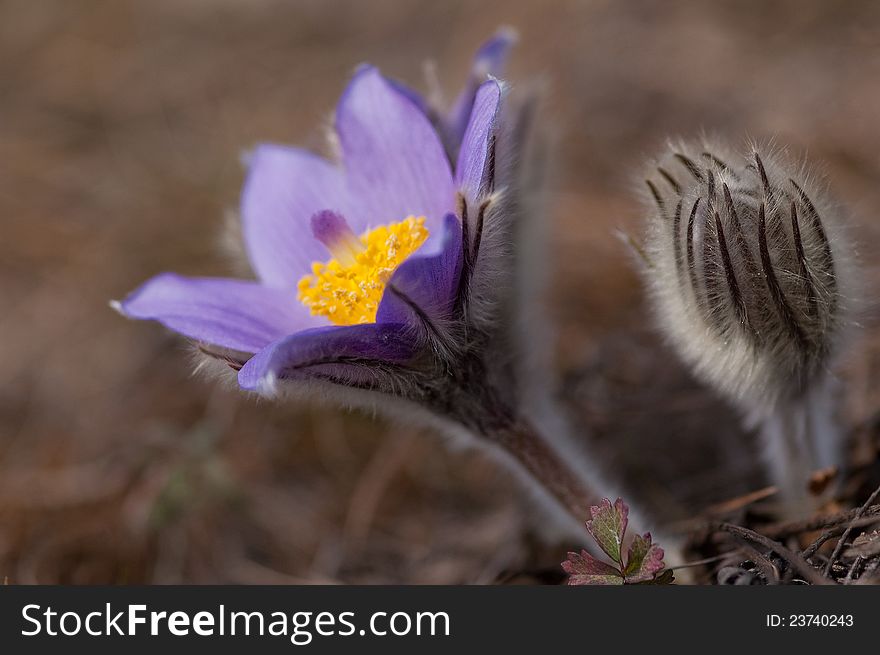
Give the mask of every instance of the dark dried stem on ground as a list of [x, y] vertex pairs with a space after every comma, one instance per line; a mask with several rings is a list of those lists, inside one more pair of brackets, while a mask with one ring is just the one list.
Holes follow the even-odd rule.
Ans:
[[768, 585], [775, 585], [780, 583], [780, 574], [778, 569], [770, 559], [746, 543], [742, 548], [748, 558], [753, 561], [764, 576]]
[[711, 527], [712, 531], [726, 532], [733, 535], [764, 547], [774, 552], [784, 560], [807, 581], [815, 585], [830, 585], [835, 583], [822, 575], [815, 569], [800, 555], [792, 551], [782, 544], [746, 528], [727, 523], [713, 523]]
[[[825, 567], [824, 574], [828, 576], [832, 567], [839, 557], [842, 550], [854, 527], [851, 522], [836, 545], [834, 550]], [[853, 520], [861, 518], [864, 514], [873, 504], [880, 495], [880, 487], [878, 487], [869, 497], [865, 503], [861, 506]]]
[[843, 579], [843, 584], [851, 584], [854, 578], [855, 573], [858, 568], [864, 561], [864, 557], [860, 555], [855, 558], [855, 559], [850, 567], [844, 580]]
[[771, 538], [780, 539], [818, 530], [840, 528], [847, 525], [854, 520], [862, 518], [880, 517], [880, 505], [874, 505], [863, 511], [861, 507], [829, 516], [821, 516], [799, 521], [772, 525], [762, 529], [762, 533]]
[[838, 525], [825, 531], [802, 552], [802, 556], [806, 559], [812, 558], [826, 542], [845, 533], [849, 529], [871, 525], [880, 521], [880, 516], [875, 515], [854, 519], [850, 519], [846, 525]]
[[721, 554], [689, 562], [675, 566], [669, 567], [669, 570], [675, 571], [681, 569], [686, 569], [713, 563], [718, 562], [722, 560], [729, 559], [730, 555], [729, 553], [723, 553]]
[[880, 566], [880, 557], [877, 557], [870, 562], [865, 568], [860, 579], [860, 582], [870, 584], [877, 584], [877, 580], [873, 578], [874, 573]]

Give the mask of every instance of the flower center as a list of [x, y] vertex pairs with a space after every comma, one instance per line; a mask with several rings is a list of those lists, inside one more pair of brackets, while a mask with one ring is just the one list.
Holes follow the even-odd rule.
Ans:
[[374, 228], [357, 237], [345, 226], [342, 230], [335, 224], [328, 227], [313, 220], [313, 232], [329, 249], [334, 258], [324, 263], [314, 261], [311, 274], [304, 275], [298, 282], [298, 300], [311, 310], [311, 315], [324, 315], [337, 325], [350, 325], [375, 322], [377, 311], [387, 283], [395, 269], [423, 244], [429, 234], [424, 225], [426, 218], [409, 216], [405, 220]]

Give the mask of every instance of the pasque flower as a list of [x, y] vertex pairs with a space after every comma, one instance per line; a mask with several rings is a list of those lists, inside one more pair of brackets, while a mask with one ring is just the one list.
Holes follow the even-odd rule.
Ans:
[[745, 156], [721, 144], [673, 144], [654, 165], [647, 181], [648, 232], [644, 250], [649, 263], [643, 272], [658, 321], [677, 350], [698, 376], [737, 404], [763, 438], [771, 477], [782, 493], [790, 510], [798, 511], [806, 506], [808, 477], [813, 470], [838, 465], [843, 443], [834, 420], [833, 378], [829, 369], [843, 346], [852, 321], [853, 301], [858, 294], [858, 272], [839, 208], [834, 206], [802, 166], [794, 166], [784, 155], [753, 146]]
[[169, 273], [155, 277], [116, 306], [131, 318], [154, 319], [201, 343], [242, 354], [262, 353], [253, 359], [226, 352], [224, 357], [243, 366], [238, 382], [245, 390], [265, 386], [276, 378], [319, 374], [352, 382], [365, 376], [365, 365], [373, 358], [383, 371], [413, 356], [425, 328], [438, 338], [453, 309], [463, 262], [461, 219], [453, 214], [490, 190], [493, 138], [501, 96], [501, 83], [487, 77], [501, 72], [514, 37], [511, 29], [502, 29], [479, 49], [465, 87], [449, 111], [434, 106], [416, 92], [367, 66], [358, 71], [339, 103], [335, 124], [343, 161], [339, 166], [304, 150], [263, 144], [251, 154], [241, 209], [247, 254], [260, 282], [209, 278], [186, 278]]
[[[297, 148], [263, 144], [252, 153], [241, 202], [244, 243], [257, 281], [158, 275], [116, 306], [127, 317], [156, 320], [199, 343], [201, 351], [237, 369], [240, 387], [262, 393], [305, 392], [319, 399], [415, 417], [457, 437], [464, 436], [498, 454], [551, 503], [555, 525], [578, 535], [580, 522], [598, 497], [590, 487], [598, 476], [566, 438], [560, 414], [548, 409], [551, 392], [540, 373], [522, 364], [531, 352], [540, 352], [540, 338], [522, 332], [537, 304], [528, 300], [535, 287], [525, 266], [523, 226], [533, 221], [526, 210], [523, 167], [530, 102], [508, 105], [503, 84], [486, 73], [500, 71], [513, 37], [504, 30], [480, 49], [468, 84], [450, 110], [442, 112], [413, 91], [366, 65], [357, 71], [337, 106], [334, 124], [340, 160], [334, 162]], [[539, 405], [554, 424], [549, 431], [528, 408]]]
[[412, 99], [419, 106], [434, 125], [451, 159], [457, 156], [470, 119], [471, 111], [480, 84], [489, 77], [503, 78], [508, 58], [517, 38], [516, 31], [508, 27], [502, 27], [478, 49], [473, 59], [471, 69], [463, 86], [452, 103], [445, 102], [440, 91], [436, 90], [427, 97], [398, 82], [398, 88]]
[[412, 360], [427, 341], [436, 340], [436, 346], [447, 346], [450, 339], [444, 324], [452, 319], [463, 264], [461, 219], [456, 206], [477, 206], [491, 181], [491, 137], [501, 98], [501, 85], [492, 79], [481, 84], [454, 173], [435, 131], [422, 111], [374, 68], [365, 66], [356, 73], [337, 107], [336, 127], [341, 153], [340, 166], [300, 149], [261, 144], [252, 154], [241, 206], [245, 246], [258, 281], [184, 277], [168, 273], [153, 278], [119, 304], [123, 313], [133, 318], [153, 319], [197, 341], [235, 352], [226, 356], [242, 365], [237, 379], [243, 389], [268, 389], [278, 378], [319, 377], [362, 386], [380, 385], [376, 370], [392, 371]]

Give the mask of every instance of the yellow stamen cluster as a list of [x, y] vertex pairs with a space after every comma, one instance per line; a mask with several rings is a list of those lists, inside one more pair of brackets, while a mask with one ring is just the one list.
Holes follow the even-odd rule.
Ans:
[[[377, 227], [362, 234], [355, 244], [345, 244], [345, 254], [354, 256], [337, 257], [324, 263], [316, 262], [312, 263], [312, 273], [301, 278], [298, 283], [298, 300], [311, 310], [311, 315], [324, 315], [337, 325], [350, 325], [374, 322], [387, 283], [395, 269], [423, 244], [428, 235], [424, 217], [409, 216], [403, 221]], [[352, 253], [351, 245], [357, 250]]]

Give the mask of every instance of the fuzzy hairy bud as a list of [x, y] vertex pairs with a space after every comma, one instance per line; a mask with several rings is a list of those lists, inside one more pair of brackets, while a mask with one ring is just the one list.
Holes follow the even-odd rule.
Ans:
[[697, 145], [673, 147], [658, 161], [648, 184], [652, 206], [645, 252], [650, 263], [645, 276], [659, 321], [683, 358], [692, 366], [700, 377], [735, 401], [771, 408], [779, 401], [797, 398], [826, 370], [829, 359], [835, 352], [838, 337], [848, 323], [851, 248], [846, 241], [838, 215], [803, 172], [774, 155], [753, 149], [743, 157], [725, 149]]
[[856, 280], [852, 249], [846, 237], [839, 212], [830, 204], [803, 168], [794, 166], [781, 155], [751, 146], [744, 155], [713, 143], [674, 144], [653, 164], [647, 180], [648, 231], [644, 249], [644, 277], [658, 322], [683, 360], [691, 366], [697, 376], [737, 404], [763, 434], [775, 481], [790, 496], [802, 495], [804, 479], [813, 468], [838, 464], [839, 438], [832, 427], [829, 366], [849, 325]]

